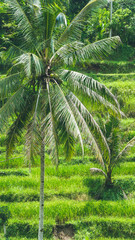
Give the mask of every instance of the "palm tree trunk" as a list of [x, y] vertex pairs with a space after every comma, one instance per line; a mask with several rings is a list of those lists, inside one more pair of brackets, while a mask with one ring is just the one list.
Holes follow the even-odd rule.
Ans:
[[108, 170], [106, 179], [105, 184], [106, 187], [109, 188], [113, 185], [112, 182], [112, 171], [110, 170]]
[[41, 156], [40, 171], [40, 202], [39, 217], [39, 223], [38, 236], [38, 240], [43, 240], [43, 227], [44, 223], [43, 225], [44, 221], [44, 180], [45, 172], [44, 174], [45, 168], [45, 146], [44, 139], [42, 136], [41, 151]]
[[6, 152], [6, 166], [7, 170], [9, 167], [9, 158]]

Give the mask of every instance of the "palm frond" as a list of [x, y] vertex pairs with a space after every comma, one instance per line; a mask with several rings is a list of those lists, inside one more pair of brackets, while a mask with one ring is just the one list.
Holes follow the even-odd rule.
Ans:
[[59, 136], [60, 142], [64, 148], [65, 159], [68, 161], [70, 161], [72, 158], [75, 152], [75, 140], [73, 136], [73, 134], [71, 134], [68, 132], [66, 127], [65, 124], [64, 124], [60, 122], [59, 122], [58, 126], [59, 132]]
[[16, 145], [16, 143], [18, 143], [21, 136], [24, 128], [29, 120], [30, 114], [33, 108], [33, 100], [34, 100], [32, 95], [31, 94], [27, 100], [26, 99], [25, 105], [21, 110], [19, 115], [18, 115], [16, 119], [10, 127], [7, 134], [6, 141], [6, 153], [7, 157], [11, 155], [12, 154], [14, 149]]
[[41, 75], [44, 71], [44, 69], [42, 59], [35, 55], [36, 54], [30, 53], [26, 53], [21, 55], [16, 59], [16, 65], [15, 63], [16, 67], [18, 65], [23, 65], [25, 72], [25, 73], [27, 77], [31, 77], [33, 74], [34, 71], [36, 76], [37, 76]]
[[84, 154], [83, 142], [81, 134], [78, 126], [73, 113], [64, 94], [62, 90], [59, 85], [58, 85], [56, 81], [55, 82], [56, 84], [54, 93], [53, 94], [53, 103], [54, 113], [58, 122], [60, 120], [64, 124], [71, 135], [74, 135], [74, 138], [79, 138], [80, 143], [82, 148], [82, 154]]
[[29, 3], [30, 3], [30, 7], [31, 7], [33, 11], [37, 13], [37, 12], [41, 11], [42, 6], [41, 5], [41, 1], [39, 0], [30, 0]]
[[[93, 78], [78, 72], [67, 70], [63, 70], [58, 73], [62, 79], [70, 83], [71, 88], [72, 88], [75, 90], [79, 89], [90, 97], [94, 99], [94, 101], [98, 101], [104, 104], [105, 105], [110, 106], [110, 108], [114, 109], [114, 111], [118, 112], [119, 110], [119, 103], [118, 103], [116, 98], [110, 91], [106, 86], [95, 80]], [[106, 100], [107, 99], [116, 105], [114, 106]], [[114, 107], [116, 106], [117, 108]]]
[[10, 61], [14, 61], [15, 57], [19, 56], [20, 54], [24, 53], [23, 47], [22, 49], [20, 46], [17, 46], [10, 41], [9, 44], [10, 42], [10, 47], [5, 51], [2, 52], [2, 59], [3, 59], [5, 64], [7, 63], [8, 65]]
[[115, 117], [112, 115], [111, 116], [110, 114], [109, 119], [106, 120], [105, 125], [106, 132], [105, 133], [106, 138], [110, 139], [108, 138], [110, 138], [113, 131], [115, 128], [118, 132], [119, 124], [119, 119]]
[[64, 64], [69, 65], [73, 65], [74, 61], [78, 59], [77, 50], [82, 48], [85, 45], [81, 42], [74, 41], [74, 42], [71, 43], [71, 42], [64, 45], [58, 49], [52, 57], [50, 61], [54, 61], [54, 63], [57, 62], [62, 61]]
[[[77, 97], [71, 92], [70, 93], [68, 98], [72, 100], [74, 103], [77, 109], [78, 109], [86, 123], [92, 134], [93, 138], [93, 141], [95, 138], [95, 142], [94, 143], [98, 153], [102, 152], [100, 153], [104, 156], [102, 158], [100, 157], [101, 162], [103, 163], [102, 160], [103, 158], [104, 162], [108, 162], [110, 158], [110, 151], [108, 145], [104, 136], [98, 125], [90, 113]], [[96, 146], [97, 144], [97, 148]], [[99, 156], [101, 156], [100, 154]]]
[[3, 106], [0, 110], [0, 128], [1, 132], [3, 130], [3, 126], [6, 125], [7, 119], [12, 116], [15, 116], [15, 114], [19, 113], [19, 112], [24, 110], [25, 108], [25, 104], [26, 100], [30, 97], [31, 92], [23, 86], [19, 88], [16, 92]]
[[101, 169], [95, 168], [90, 168], [90, 172], [92, 173], [97, 172], [102, 173], [105, 177], [106, 179], [107, 176], [105, 172]]
[[55, 61], [62, 60], [64, 64], [69, 65], [73, 65], [75, 61], [81, 62], [85, 60], [92, 59], [102, 59], [104, 58], [113, 52], [113, 51], [118, 45], [121, 42], [119, 37], [117, 36], [115, 36], [115, 37], [103, 39], [94, 43], [86, 45], [86, 47], [83, 43], [75, 41], [71, 43], [68, 43], [59, 48], [56, 52], [52, 58], [54, 60], [55, 58]]
[[29, 162], [30, 164], [34, 159], [34, 158], [39, 152], [39, 147], [41, 142], [41, 138], [39, 129], [37, 119], [37, 113], [39, 102], [41, 90], [41, 87], [40, 87], [38, 92], [35, 104], [34, 103], [33, 101], [33, 105], [34, 113], [30, 122], [27, 128], [26, 139], [26, 153], [27, 159]]
[[79, 62], [80, 61], [84, 60], [93, 59], [100, 60], [104, 58], [113, 52], [113, 49], [115, 49], [121, 41], [119, 36], [116, 36], [114, 37], [103, 39], [94, 43], [90, 44], [87, 45], [76, 51], [76, 55]]
[[53, 115], [52, 102], [51, 96], [50, 93], [50, 87], [48, 81], [47, 83], [48, 99], [49, 100], [50, 116], [50, 120], [48, 122], [49, 125], [47, 126], [49, 126], [50, 136], [51, 150], [53, 158], [55, 161], [57, 168], [58, 166], [59, 161], [58, 146], [58, 138], [56, 129], [56, 125], [55, 120]]
[[82, 115], [78, 108], [77, 108], [75, 103], [72, 100], [71, 96], [69, 96], [71, 95], [67, 96], [68, 101], [71, 106], [71, 108], [73, 111], [77, 122], [79, 127], [80, 127], [81, 131], [85, 137], [86, 140], [87, 138], [87, 143], [90, 144], [92, 144], [92, 147], [96, 156], [96, 157], [101, 164], [103, 166], [104, 166], [104, 162], [102, 156], [101, 150], [98, 144], [97, 145], [97, 140], [94, 135], [91, 131], [90, 128], [87, 123], [85, 119]]
[[[42, 41], [45, 40], [47, 41], [48, 39], [48, 45], [50, 45], [50, 43], [55, 26], [56, 22], [56, 19], [57, 17], [62, 11], [59, 5], [55, 2], [50, 2], [46, 4], [45, 4], [43, 8], [42, 7], [41, 15], [39, 19], [40, 29], [42, 30], [41, 34], [43, 37]], [[64, 18], [64, 16], [62, 15], [60, 15], [62, 21]]]
[[25, 137], [26, 141], [25, 143], [26, 153], [26, 157], [27, 161], [31, 164], [31, 163], [35, 163], [34, 162], [35, 157], [39, 154], [40, 150], [40, 145], [41, 141], [40, 134], [37, 122], [36, 122], [35, 118], [32, 118], [32, 119], [28, 125], [27, 130]]
[[81, 34], [84, 26], [88, 17], [90, 14], [90, 10], [96, 10], [96, 7], [102, 7], [100, 6], [106, 3], [108, 3], [104, 0], [93, 0], [89, 2], [78, 14], [72, 21], [61, 36], [59, 40], [58, 39], [58, 44], [64, 43], [67, 42], [67, 38], [69, 42], [72, 40], [77, 40], [81, 38]]
[[18, 27], [21, 31], [21, 32], [25, 38], [26, 41], [31, 42], [31, 40], [33, 45], [34, 43], [34, 41], [32, 41], [34, 37], [34, 31], [32, 25], [23, 8], [20, 4], [18, 0], [14, 0], [10, 1], [11, 0], [5, 0], [5, 1], [8, 5], [10, 8], [10, 9], [13, 13], [14, 19], [16, 20]]
[[134, 147], [135, 141], [135, 137], [133, 137], [126, 145], [122, 150], [117, 156], [115, 160], [116, 161], [121, 157], [122, 157], [123, 154], [127, 151], [128, 151], [128, 149], [132, 147], [133, 145]]
[[20, 86], [22, 79], [20, 78], [22, 73], [20, 72], [7, 76], [0, 78], [0, 94], [1, 98], [7, 97], [10, 93], [12, 93]]
[[58, 145], [57, 130], [56, 131], [57, 126], [55, 122], [54, 115], [53, 117], [50, 111], [43, 120], [42, 123], [42, 129], [44, 129], [45, 135], [45, 140], [44, 138], [45, 143], [48, 147], [51, 154], [54, 162], [56, 165], [57, 168], [58, 166], [59, 157], [58, 152]]

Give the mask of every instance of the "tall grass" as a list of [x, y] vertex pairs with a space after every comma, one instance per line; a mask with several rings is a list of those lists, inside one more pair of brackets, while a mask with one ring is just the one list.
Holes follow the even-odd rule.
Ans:
[[[51, 219], [57, 222], [58, 223], [63, 223], [72, 220], [83, 218], [87, 216], [91, 216], [110, 217], [108, 216], [115, 217], [134, 218], [135, 206], [135, 202], [132, 200], [115, 202], [99, 201], [83, 201], [65, 200], [60, 200], [56, 200], [47, 202], [45, 200], [45, 205], [44, 218], [47, 220]], [[12, 215], [12, 219], [15, 219], [15, 221], [22, 220], [22, 221], [26, 219], [29, 220], [38, 219], [39, 209], [39, 203], [37, 202], [28, 202], [24, 203], [12, 203], [8, 204], [8, 205], [9, 209], [10, 210]], [[3, 203], [0, 204], [3, 206], [7, 205], [7, 204]]]

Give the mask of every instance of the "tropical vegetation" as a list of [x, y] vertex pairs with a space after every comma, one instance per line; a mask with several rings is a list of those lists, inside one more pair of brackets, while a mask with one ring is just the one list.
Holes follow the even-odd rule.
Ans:
[[[134, 223], [133, 215], [130, 209], [134, 209], [133, 199], [134, 173], [134, 147], [129, 151], [129, 155], [124, 155], [125, 150], [134, 142], [134, 75], [134, 33], [133, 29], [134, 9], [132, 2], [116, 0], [113, 4], [113, 15], [112, 24], [110, 24], [109, 2], [106, 6], [105, 1], [99, 0], [89, 2], [85, 1], [78, 2], [77, 8], [74, 1], [20, 0], [6, 1], [0, 3], [0, 65], [1, 69], [0, 84], [1, 91], [0, 114], [1, 119], [0, 126], [1, 133], [0, 138], [0, 167], [10, 169], [0, 171], [1, 186], [0, 226], [4, 226], [4, 233], [7, 238], [34, 238], [43, 239], [43, 231], [45, 238], [52, 239], [53, 237], [60, 238], [68, 232], [70, 238], [81, 239], [104, 239], [112, 237], [122, 238], [134, 238]], [[90, 169], [103, 173], [106, 178], [104, 189], [104, 179], [100, 175], [91, 176]], [[123, 45], [121, 43], [119, 37], [108, 38], [110, 27], [114, 34], [120, 35]], [[131, 60], [129, 62], [113, 62], [109, 59]], [[12, 168], [29, 166], [29, 172], [24, 169], [11, 169]], [[133, 118], [123, 120], [117, 119], [126, 115]], [[119, 42], [121, 46], [113, 53]], [[56, 168], [52, 165], [51, 160], [56, 164]], [[41, 162], [40, 170], [32, 167], [38, 167]], [[103, 199], [100, 201], [95, 203], [95, 199]], [[114, 218], [110, 224], [110, 215]], [[98, 161], [103, 168], [99, 169]], [[40, 178], [40, 194], [38, 192]], [[44, 211], [44, 196], [45, 198], [45, 214]], [[40, 219], [38, 228], [38, 214]], [[120, 227], [116, 232], [116, 225]], [[24, 162], [24, 149], [26, 153]], [[39, 211], [39, 199], [40, 201], [40, 214]], [[130, 222], [127, 216], [131, 217]], [[124, 199], [128, 199], [127, 204]], [[114, 234], [109, 234], [110, 230]], [[123, 163], [125, 160], [130, 162]]]
[[102, 131], [103, 132], [107, 142], [109, 150], [110, 150], [110, 155], [109, 159], [103, 159], [103, 164], [104, 172], [102, 169], [94, 168], [90, 168], [91, 172], [99, 172], [103, 174], [105, 178], [105, 187], [109, 187], [108, 188], [112, 187], [113, 184], [112, 179], [112, 173], [114, 169], [114, 167], [122, 161], [123, 156], [129, 149], [129, 148], [133, 146], [135, 142], [135, 137], [132, 138], [121, 151], [120, 148], [120, 124], [118, 119], [112, 116], [110, 116], [109, 119], [107, 119], [105, 123], [100, 119], [99, 119]]

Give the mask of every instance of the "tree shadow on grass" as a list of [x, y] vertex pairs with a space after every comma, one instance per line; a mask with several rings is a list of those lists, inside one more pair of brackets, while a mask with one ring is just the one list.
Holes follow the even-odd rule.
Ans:
[[131, 179], [133, 178], [125, 179], [121, 179], [115, 180], [111, 186], [107, 187], [104, 185], [105, 181], [103, 178], [99, 178], [86, 178], [83, 180], [83, 184], [88, 187], [89, 191], [88, 190], [89, 197], [98, 200], [108, 200], [115, 201], [129, 198], [126, 196], [133, 191], [134, 191], [135, 187], [135, 180]]

